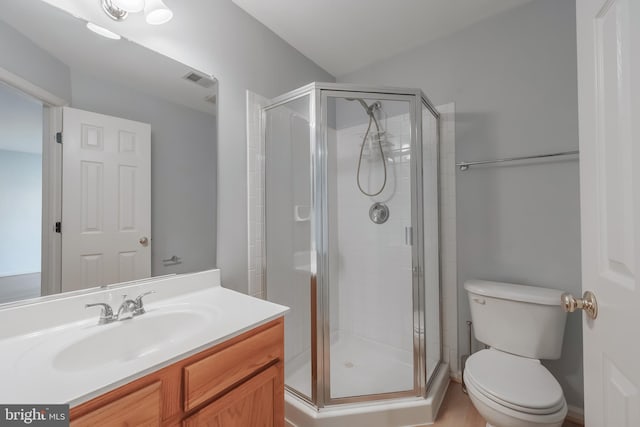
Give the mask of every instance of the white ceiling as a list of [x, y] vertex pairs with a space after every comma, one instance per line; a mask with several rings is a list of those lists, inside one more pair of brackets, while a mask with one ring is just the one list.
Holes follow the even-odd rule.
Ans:
[[232, 0], [238, 5], [302, 53], [334, 76], [339, 76], [452, 33], [481, 20], [532, 0], [266, 0]]

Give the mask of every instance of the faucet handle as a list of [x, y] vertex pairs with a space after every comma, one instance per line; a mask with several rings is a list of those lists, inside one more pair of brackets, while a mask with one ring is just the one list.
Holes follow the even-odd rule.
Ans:
[[101, 306], [101, 312], [99, 320], [99, 324], [104, 324], [109, 323], [114, 320], [113, 310], [109, 304], [105, 303], [92, 303], [90, 304], [86, 304], [85, 307], [86, 308], [97, 306]]
[[155, 289], [150, 291], [144, 292], [144, 293], [138, 296], [135, 300], [136, 307], [135, 311], [135, 315], [140, 315], [145, 313], [145, 311], [143, 301], [143, 297], [147, 296], [148, 295], [156, 293]]

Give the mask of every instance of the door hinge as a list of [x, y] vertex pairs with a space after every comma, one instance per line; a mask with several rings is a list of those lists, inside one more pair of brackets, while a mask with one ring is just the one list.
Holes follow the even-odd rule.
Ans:
[[55, 225], [55, 232], [57, 233], [61, 233], [61, 222], [56, 222]]
[[57, 132], [56, 135], [56, 142], [60, 144], [62, 144], [63, 141], [63, 137], [62, 132]]

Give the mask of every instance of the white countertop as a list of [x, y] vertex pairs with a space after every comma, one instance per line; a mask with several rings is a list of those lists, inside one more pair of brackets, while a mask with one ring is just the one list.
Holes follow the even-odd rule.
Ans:
[[[151, 280], [140, 284], [50, 300], [35, 304], [0, 309], [0, 383], [0, 404], [44, 404], [67, 403], [73, 406], [77, 405], [242, 333], [284, 315], [288, 308], [220, 287], [218, 270]], [[162, 323], [157, 321], [168, 310], [180, 314], [194, 311], [203, 314], [202, 321], [180, 334], [177, 339], [167, 340], [163, 339], [150, 351], [121, 360], [92, 361], [78, 353], [77, 363], [61, 365], [53, 360], [72, 344], [91, 336], [96, 332], [111, 332], [110, 328], [129, 328], [141, 325], [132, 323], [143, 319], [145, 328], [149, 327], [148, 333], [141, 334], [141, 339], [151, 340], [162, 336]], [[118, 321], [105, 325], [97, 325], [100, 309], [84, 309], [84, 303], [118, 301], [124, 292], [134, 296], [151, 289], [157, 292], [144, 298], [147, 313], [129, 320]], [[118, 304], [111, 304], [115, 312]]]

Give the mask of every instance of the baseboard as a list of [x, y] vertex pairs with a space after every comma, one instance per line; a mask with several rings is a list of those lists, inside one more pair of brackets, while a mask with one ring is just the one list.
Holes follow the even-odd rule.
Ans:
[[461, 371], [457, 371], [459, 372], [450, 372], [450, 378], [452, 381], [457, 383], [460, 384], [462, 383], [462, 375]]
[[584, 410], [581, 408], [572, 405], [568, 405], [568, 413], [566, 417], [566, 420], [572, 422], [572, 423], [584, 426]]

